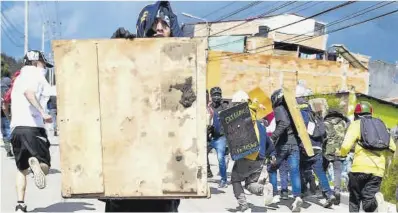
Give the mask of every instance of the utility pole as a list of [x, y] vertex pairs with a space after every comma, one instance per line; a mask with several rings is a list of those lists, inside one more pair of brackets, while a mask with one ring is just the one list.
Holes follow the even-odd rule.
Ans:
[[41, 50], [44, 54], [45, 48], [45, 23], [43, 23], [42, 28], [42, 39]]
[[25, 33], [24, 38], [24, 56], [27, 53], [28, 49], [28, 2], [29, 1], [25, 0], [25, 24], [24, 35]]

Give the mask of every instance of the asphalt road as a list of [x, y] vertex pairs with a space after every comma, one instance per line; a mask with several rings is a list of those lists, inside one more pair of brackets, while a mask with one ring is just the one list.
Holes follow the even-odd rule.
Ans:
[[[47, 177], [47, 187], [42, 190], [37, 189], [34, 183], [31, 174], [28, 178], [28, 183], [26, 197], [25, 201], [28, 207], [28, 211], [35, 212], [76, 212], [87, 211], [104, 212], [104, 204], [98, 200], [92, 199], [63, 199], [61, 196], [61, 181], [59, 153], [59, 147], [57, 137], [50, 137], [52, 145], [50, 150], [52, 155], [52, 166], [50, 173]], [[182, 200], [179, 210], [181, 212], [236, 212], [237, 202], [233, 194], [231, 185], [224, 189], [217, 189], [219, 177], [217, 175], [215, 178], [208, 180], [212, 195], [210, 199], [190, 199]], [[7, 158], [3, 147], [1, 149], [1, 204], [1, 212], [13, 212], [16, 204], [15, 177], [16, 170], [14, 158]], [[262, 198], [254, 195], [246, 195], [253, 212], [290, 212], [289, 207], [294, 200], [288, 200], [278, 205], [272, 205], [266, 208], [263, 204]], [[342, 203], [338, 206], [334, 206], [330, 209], [323, 208], [317, 200], [313, 198], [305, 201], [302, 208], [302, 212], [331, 212], [335, 211], [342, 212], [348, 212], [348, 206]], [[212, 166], [212, 170], [215, 175], [218, 171], [217, 160], [215, 155], [211, 153], [210, 160]], [[232, 162], [230, 162], [228, 171], [230, 172], [232, 168]]]

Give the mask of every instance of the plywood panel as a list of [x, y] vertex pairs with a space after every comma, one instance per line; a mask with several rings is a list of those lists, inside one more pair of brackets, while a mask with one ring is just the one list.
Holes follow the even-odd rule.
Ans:
[[[101, 41], [98, 45], [98, 52], [100, 72], [99, 79], [100, 83], [102, 128], [103, 162], [105, 193], [104, 197], [146, 197], [185, 196], [202, 197], [207, 195], [206, 171], [205, 113], [205, 54], [206, 45], [199, 40], [183, 39], [138, 39], [133, 42], [124, 40], [110, 41]], [[187, 91], [195, 96], [192, 106], [182, 106], [188, 101], [181, 91]]]
[[57, 83], [58, 127], [60, 131], [59, 141], [60, 147], [62, 182], [62, 195], [65, 197], [70, 197], [76, 194], [92, 194], [104, 192], [103, 181], [101, 136], [98, 82], [98, 74], [96, 52], [96, 47], [94, 43], [82, 41], [54, 41], [53, 44], [54, 57], [56, 66], [55, 70], [57, 78]]
[[307, 129], [301, 114], [298, 108], [296, 100], [295, 95], [291, 89], [285, 87], [283, 88], [284, 98], [287, 104], [289, 111], [290, 114], [293, 120], [295, 126], [300, 137], [306, 152], [308, 156], [312, 156], [315, 154], [314, 153], [310, 139], [306, 129]]

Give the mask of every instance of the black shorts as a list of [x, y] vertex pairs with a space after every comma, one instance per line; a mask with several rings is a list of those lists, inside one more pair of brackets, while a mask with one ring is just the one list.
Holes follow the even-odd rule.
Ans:
[[11, 136], [11, 140], [13, 151], [15, 158], [17, 168], [21, 171], [29, 168], [28, 159], [31, 157], [36, 157], [40, 163], [46, 163], [49, 167], [51, 166], [50, 162], [51, 160], [49, 148], [50, 147], [50, 143], [47, 136], [45, 128], [31, 127], [16, 127], [12, 132]]

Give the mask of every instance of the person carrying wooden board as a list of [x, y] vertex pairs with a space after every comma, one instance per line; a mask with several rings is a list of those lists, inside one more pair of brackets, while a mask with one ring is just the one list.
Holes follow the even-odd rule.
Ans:
[[[293, 212], [299, 212], [303, 203], [301, 196], [300, 160], [299, 140], [298, 134], [294, 127], [293, 121], [289, 114], [286, 103], [284, 99], [284, 94], [282, 89], [277, 89], [279, 90], [274, 91], [271, 97], [272, 106], [275, 114], [276, 126], [275, 130], [270, 138], [275, 146], [276, 152], [276, 158], [272, 159], [271, 164], [271, 170], [269, 171], [276, 172], [279, 168], [283, 160], [287, 159], [289, 165], [289, 169], [291, 179], [292, 187], [292, 193], [295, 199], [291, 207]], [[276, 178], [269, 179], [276, 189], [277, 187], [277, 182]]]
[[254, 101], [250, 100], [248, 95], [238, 91], [234, 96], [232, 100], [233, 104], [248, 103], [253, 127], [254, 127], [256, 136], [260, 146], [259, 151], [255, 152], [235, 161], [233, 167], [231, 177], [231, 181], [233, 188], [234, 195], [238, 202], [239, 206], [238, 208], [239, 212], [251, 212], [245, 196], [244, 189], [241, 182], [245, 181], [245, 188], [250, 192], [258, 196], [264, 196], [264, 204], [268, 205], [272, 203], [273, 195], [272, 197], [273, 189], [271, 184], [266, 182], [268, 175], [263, 173], [267, 171], [265, 164], [265, 160], [275, 155], [274, 146], [267, 135], [265, 126], [256, 118], [256, 111], [259, 105]]
[[[136, 36], [123, 28], [118, 28], [111, 38], [126, 38], [128, 39], [133, 38], [156, 37], [182, 37], [182, 32], [178, 24], [177, 16], [172, 11], [171, 4], [167, 1], [159, 1], [155, 3], [148, 5], [142, 9], [137, 20], [137, 26], [136, 24], [137, 31]], [[180, 203], [180, 199], [101, 199], [101, 201], [105, 201], [105, 212], [178, 212], [178, 208]]]

